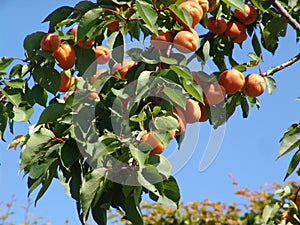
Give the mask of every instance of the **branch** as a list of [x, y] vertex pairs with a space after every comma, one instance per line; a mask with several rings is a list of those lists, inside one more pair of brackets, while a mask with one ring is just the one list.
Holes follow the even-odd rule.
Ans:
[[300, 24], [293, 18], [292, 17], [282, 6], [277, 0], [269, 0], [273, 6], [277, 9], [280, 14], [286, 18], [288, 22], [293, 28], [299, 32], [300, 32]]
[[277, 66], [270, 69], [268, 73], [268, 71], [264, 73], [263, 72], [263, 76], [272, 75], [277, 72], [284, 69], [289, 66], [290, 66], [299, 60], [300, 60], [300, 53], [298, 53], [298, 54], [286, 62], [285, 62], [282, 64]]

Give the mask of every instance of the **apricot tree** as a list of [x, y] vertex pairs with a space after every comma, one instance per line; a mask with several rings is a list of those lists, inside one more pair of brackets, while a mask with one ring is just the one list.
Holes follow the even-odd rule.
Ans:
[[[75, 201], [80, 220], [84, 225], [90, 213], [98, 224], [106, 224], [108, 208], [113, 207], [124, 211], [124, 218], [135, 224], [144, 224], [139, 202], [143, 194], [160, 203], [178, 206], [180, 199], [180, 192], [167, 158], [160, 154], [174, 137], [180, 145], [187, 123], [208, 121], [215, 129], [225, 123], [240, 106], [244, 117], [248, 117], [250, 106], [259, 106], [258, 96], [264, 92], [266, 86], [269, 93], [273, 92], [276, 86], [272, 75], [299, 60], [300, 54], [288, 61], [265, 72], [259, 70], [264, 50], [275, 54], [281, 38], [285, 37], [289, 24], [294, 29], [298, 40], [300, 32], [300, 12], [299, 1], [277, 0], [250, 1], [234, 0], [213, 1], [203, 0], [174, 1], [158, 0], [97, 0], [97, 2], [81, 1], [73, 7], [68, 6], [60, 7], [45, 18], [44, 22], [49, 22], [49, 29], [28, 35], [24, 41], [25, 58], [21, 60], [8, 57], [0, 58], [1, 90], [0, 107], [1, 111], [0, 134], [3, 141], [7, 125], [12, 133], [14, 122], [29, 122], [36, 104], [43, 108], [38, 119], [29, 129], [28, 134], [16, 136], [10, 147], [15, 148], [21, 143], [20, 168], [28, 178], [29, 193], [39, 187], [36, 203], [49, 188], [53, 179], [59, 179], [66, 191]], [[299, 146], [299, 124], [293, 124], [283, 136], [279, 157]], [[234, 57], [234, 49], [243, 47], [243, 42], [250, 42], [253, 48], [248, 62], [238, 62]], [[209, 59], [217, 67], [215, 72], [207, 73], [203, 68]], [[296, 168], [299, 160], [299, 150], [293, 158], [287, 176]], [[244, 77], [243, 73], [254, 66], [259, 72]], [[140, 47], [137, 43], [142, 40], [150, 40], [148, 46]], [[197, 64], [197, 68], [190, 66], [193, 60]], [[134, 43], [134, 47], [127, 49], [129, 43]]]

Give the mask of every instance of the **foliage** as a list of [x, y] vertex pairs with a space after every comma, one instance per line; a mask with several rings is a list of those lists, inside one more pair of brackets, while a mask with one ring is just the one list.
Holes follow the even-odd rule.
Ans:
[[[35, 188], [40, 188], [34, 203], [40, 199], [50, 186], [53, 179], [59, 179], [65, 190], [75, 201], [80, 221], [85, 224], [90, 213], [98, 224], [107, 224], [107, 211], [112, 207], [122, 211], [126, 219], [137, 225], [144, 223], [140, 206], [142, 194], [148, 194], [151, 199], [160, 203], [178, 207], [180, 200], [180, 192], [175, 178], [171, 176], [171, 165], [162, 154], [150, 154], [152, 145], [141, 143], [141, 137], [149, 131], [166, 147], [170, 140], [170, 130], [178, 130], [179, 126], [173, 112], [175, 108], [186, 109], [186, 98], [191, 98], [202, 104], [206, 98], [202, 88], [194, 79], [188, 64], [195, 59], [203, 67], [207, 60], [212, 60], [218, 70], [213, 73], [203, 75], [203, 71], [197, 71], [202, 83], [215, 83], [220, 73], [230, 67], [237, 69], [243, 72], [262, 63], [264, 50], [275, 54], [281, 38], [285, 37], [288, 24], [294, 26], [298, 42], [300, 31], [297, 26], [300, 15], [299, 1], [251, 1], [258, 11], [258, 18], [254, 23], [246, 26], [248, 40], [253, 48], [248, 62], [238, 62], [234, 57], [234, 49], [242, 47], [242, 43], [234, 43], [233, 39], [225, 35], [215, 35], [207, 31], [206, 26], [208, 15], [221, 16], [228, 22], [236, 19], [233, 13], [234, 9], [243, 10], [244, 2], [240, 0], [224, 0], [215, 9], [204, 16], [196, 28], [199, 35], [199, 46], [194, 55], [190, 56], [172, 50], [172, 42], [165, 52], [150, 46], [144, 49], [138, 48], [126, 49], [127, 42], [144, 40], [161, 30], [175, 34], [183, 30], [191, 31], [192, 18], [185, 9], [178, 7], [181, 1], [138, 0], [134, 1], [99, 0], [95, 3], [90, 1], [81, 1], [73, 7], [68, 6], [60, 7], [45, 18], [44, 22], [49, 22], [49, 30], [36, 32], [27, 36], [24, 41], [25, 60], [16, 59], [9, 57], [0, 58], [1, 91], [0, 98], [0, 138], [5, 141], [5, 130], [14, 131], [14, 122], [32, 122], [28, 134], [16, 136], [10, 147], [15, 148], [21, 143], [20, 169], [28, 178], [29, 195]], [[243, 117], [247, 117], [251, 106], [260, 106], [257, 97], [247, 97], [242, 90], [234, 94], [227, 95], [225, 101], [219, 104], [213, 104], [206, 112], [211, 125], [216, 128], [225, 123], [233, 114], [237, 108], [241, 108]], [[94, 47], [106, 44], [110, 52], [111, 58], [104, 73], [92, 85], [91, 80], [97, 70], [97, 61], [93, 48], [82, 48], [76, 44], [83, 39], [83, 43], [94, 40]], [[72, 60], [63, 64], [64, 56], [41, 49], [40, 43], [46, 33], [55, 33], [62, 41], [62, 50], [71, 49]], [[295, 124], [288, 129], [281, 141], [279, 157], [299, 146], [299, 125]], [[259, 74], [265, 78], [269, 94], [273, 92], [276, 86], [272, 75], [297, 61], [300, 56], [296, 56], [292, 61]], [[61, 71], [68, 77], [75, 77], [75, 83], [70, 90], [68, 98], [60, 91]], [[125, 75], [115, 68], [129, 57], [135, 62]], [[295, 170], [299, 161], [299, 149], [292, 159], [287, 176]], [[43, 108], [38, 120], [33, 122], [32, 116], [37, 104]], [[76, 39], [68, 29], [78, 24]], [[268, 218], [275, 213], [266, 209], [264, 218]], [[112, 30], [109, 25], [114, 22], [118, 22], [118, 29]], [[181, 135], [177, 135], [176, 139], [180, 145]], [[96, 92], [97, 98], [89, 97]], [[71, 62], [76, 58], [75, 65]]]

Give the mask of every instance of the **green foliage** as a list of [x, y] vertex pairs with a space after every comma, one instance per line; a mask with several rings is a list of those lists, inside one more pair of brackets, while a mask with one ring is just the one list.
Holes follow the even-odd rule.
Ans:
[[[226, 69], [231, 67], [244, 72], [249, 68], [258, 67], [259, 72], [265, 79], [269, 94], [275, 90], [277, 82], [270, 76], [287, 66], [270, 68], [264, 75], [259, 69], [265, 51], [275, 54], [281, 38], [285, 37], [289, 20], [267, 1], [251, 1], [258, 11], [258, 19], [252, 24], [246, 26], [248, 39], [253, 48], [253, 52], [248, 53], [249, 61], [240, 63], [234, 59], [234, 49], [244, 47], [225, 35], [215, 35], [210, 32], [199, 35], [199, 47], [192, 56], [175, 51], [171, 43], [165, 50], [158, 50], [153, 45], [143, 49], [137, 48], [127, 49], [127, 40], [140, 40], [142, 35], [145, 40], [156, 34], [161, 30], [175, 35], [178, 31], [191, 29], [192, 18], [188, 11], [177, 6], [182, 2], [142, 0], [132, 1], [105, 0], [94, 3], [90, 1], [81, 1], [73, 7], [65, 6], [58, 8], [45, 18], [44, 22], [49, 22], [49, 31], [38, 31], [27, 36], [23, 44], [25, 56], [21, 63], [16, 63], [19, 59], [4, 57], [0, 58], [0, 83], [1, 87], [0, 102], [0, 136], [3, 141], [7, 127], [13, 132], [13, 122], [28, 122], [32, 123], [28, 134], [18, 136], [9, 146], [14, 149], [21, 143], [20, 170], [24, 172], [28, 179], [29, 195], [35, 189], [40, 188], [34, 203], [40, 199], [50, 186], [53, 179], [58, 179], [77, 204], [79, 218], [84, 225], [90, 213], [98, 224], [105, 224], [107, 220], [107, 212], [111, 207], [121, 211], [126, 219], [135, 224], [143, 224], [143, 213], [140, 206], [142, 194], [148, 194], [153, 201], [179, 208], [180, 192], [177, 182], [171, 174], [171, 165], [163, 155], [150, 153], [153, 146], [142, 141], [143, 135], [148, 132], [165, 147], [170, 143], [170, 130], [179, 129], [178, 120], [172, 112], [177, 108], [186, 109], [186, 98], [191, 98], [199, 103], [203, 103], [205, 98], [203, 87], [208, 84], [217, 83], [219, 74]], [[237, 107], [241, 108], [242, 117], [248, 117], [251, 107], [260, 105], [258, 99], [247, 97], [241, 89], [236, 93], [231, 95], [227, 94], [225, 100], [219, 104], [212, 105], [206, 111], [210, 123], [215, 129], [225, 123], [234, 113]], [[76, 58], [75, 66], [66, 70], [60, 70], [55, 54], [40, 49], [40, 43], [44, 35], [49, 32], [54, 33], [63, 41], [74, 47]], [[281, 140], [278, 158], [299, 147], [299, 124], [295, 124], [290, 127]], [[240, 0], [225, 0], [209, 15], [222, 17], [228, 22], [236, 19], [233, 14], [234, 9], [243, 10], [244, 2]], [[96, 55], [93, 48], [105, 44], [109, 47], [111, 58], [107, 64], [108, 68], [93, 85], [91, 82], [97, 71]], [[262, 223], [269, 224], [281, 209], [281, 204], [278, 202], [265, 208], [258, 220]], [[189, 67], [194, 59], [202, 68], [210, 59], [218, 70], [211, 74], [206, 74], [201, 70], [191, 71]], [[75, 78], [75, 82], [66, 95], [58, 91], [62, 82], [60, 72]], [[299, 20], [300, 8], [294, 1], [280, 1], [291, 16]], [[299, 151], [297, 151], [291, 161], [286, 177], [290, 175], [297, 167], [299, 162]], [[130, 57], [134, 62], [124, 76], [119, 68]], [[81, 39], [84, 42], [94, 40], [93, 47], [88, 50], [77, 45]], [[36, 104], [43, 107], [37, 121], [31, 121]], [[73, 36], [69, 31], [74, 25], [78, 25], [76, 44]], [[198, 26], [206, 28], [207, 14]], [[114, 30], [108, 28], [114, 21], [119, 26]], [[177, 211], [173, 220], [182, 219], [182, 215]], [[296, 31], [298, 41], [300, 31]], [[180, 135], [176, 135], [176, 140], [180, 140]], [[191, 209], [187, 206], [186, 213]]]

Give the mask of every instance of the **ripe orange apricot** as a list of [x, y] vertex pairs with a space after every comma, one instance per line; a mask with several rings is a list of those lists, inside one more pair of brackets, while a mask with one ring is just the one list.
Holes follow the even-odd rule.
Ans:
[[109, 61], [111, 57], [110, 56], [109, 49], [107, 47], [103, 46], [97, 46], [94, 50], [98, 65], [99, 64], [105, 64]]
[[208, 105], [201, 103], [199, 103], [199, 105], [201, 112], [201, 119], [200, 117], [199, 122], [204, 122], [208, 120], [208, 118], [206, 114], [206, 109], [208, 106]]
[[126, 79], [126, 75], [129, 69], [136, 65], [136, 62], [131, 60], [124, 60], [123, 64], [118, 63], [113, 66], [112, 70], [112, 74], [115, 74], [116, 70], [117, 71], [120, 73], [122, 81]]
[[203, 16], [203, 10], [199, 4], [193, 1], [188, 1], [181, 3], [179, 6], [179, 8], [183, 8], [191, 15], [192, 19], [192, 27], [196, 26], [199, 23]]
[[240, 11], [236, 9], [234, 11], [234, 16], [241, 22], [245, 25], [249, 25], [253, 23], [257, 20], [257, 11], [252, 5], [246, 4], [245, 3], [244, 8], [245, 12]]
[[67, 70], [73, 67], [74, 66], [76, 57], [74, 49], [71, 45], [67, 43], [63, 43], [54, 53], [54, 56], [58, 63], [58, 64], [62, 69]]
[[176, 133], [176, 130], [171, 130], [169, 131], [170, 135], [170, 140], [174, 138]]
[[225, 88], [221, 85], [217, 83], [212, 83], [207, 85], [206, 85], [203, 90], [204, 94], [204, 100], [205, 104], [212, 105], [221, 103], [225, 98], [226, 92]]
[[182, 112], [182, 111], [177, 108], [173, 110], [173, 114], [177, 117], [178, 121], [178, 130], [176, 131], [176, 135], [180, 135], [184, 133], [185, 132], [186, 124], [185, 118]]
[[199, 37], [197, 32], [193, 29], [190, 30], [192, 31], [183, 30], [178, 32], [175, 36], [173, 41], [175, 48], [179, 51], [183, 53], [187, 53], [194, 52], [198, 47], [198, 43]]
[[73, 76], [67, 76], [65, 73], [61, 72], [60, 75], [61, 79], [60, 81], [60, 85], [58, 91], [63, 92], [67, 92], [73, 84], [74, 84], [75, 80]]
[[149, 132], [148, 132], [144, 135], [143, 136], [141, 140], [144, 143], [146, 143], [152, 147], [152, 151], [151, 149], [150, 154], [161, 154], [163, 152], [164, 148], [163, 144], [158, 140]]
[[61, 42], [58, 36], [52, 33], [49, 33], [44, 35], [40, 42], [40, 46], [42, 50], [44, 50], [48, 51], [52, 53], [58, 49], [61, 44]]
[[78, 46], [82, 48], [84, 48], [88, 49], [92, 47], [94, 43], [94, 41], [92, 40], [90, 40], [86, 42], [84, 42], [84, 38], [83, 38], [79, 40], [77, 40], [77, 37], [78, 25], [76, 25], [72, 28], [71, 32], [73, 35], [73, 40], [76, 44]]
[[217, 35], [223, 34], [226, 30], [227, 26], [226, 22], [223, 18], [219, 17], [218, 18], [212, 17], [210, 17], [207, 22], [207, 27], [210, 32], [214, 34], [219, 34]]
[[91, 83], [94, 84], [100, 75], [106, 72], [108, 70], [104, 69], [100, 69], [98, 70], [97, 70], [95, 75], [93, 75], [91, 79]]
[[199, 121], [201, 117], [201, 110], [199, 106], [198, 102], [192, 99], [187, 99], [186, 102], [186, 106], [185, 110], [181, 110], [185, 119], [186, 123], [192, 123], [199, 122]]
[[165, 49], [169, 46], [173, 39], [173, 36], [171, 32], [164, 32], [161, 30], [159, 30], [158, 33], [158, 35], [153, 34], [150, 41], [151, 45], [157, 49]]
[[219, 77], [219, 84], [222, 85], [225, 89], [227, 94], [234, 94], [239, 91], [243, 87], [245, 83], [245, 79], [242, 73], [237, 70], [233, 69], [231, 70], [227, 70], [223, 71]]
[[209, 7], [209, 1], [207, 0], [199, 0], [197, 1], [199, 5], [200, 5], [203, 11], [203, 16], [206, 15], [207, 11], [208, 13]]
[[245, 77], [245, 83], [242, 89], [242, 90], [244, 93], [246, 95], [250, 97], [255, 97], [259, 96], [264, 92], [266, 85], [264, 78], [258, 74], [250, 74]]
[[220, 0], [208, 0], [209, 4], [209, 7], [208, 12], [211, 12], [219, 6], [220, 2]]
[[246, 31], [246, 27], [243, 24], [236, 21], [231, 21], [227, 24], [227, 28], [225, 32], [225, 36], [232, 38], [234, 42], [238, 43], [242, 43], [247, 37]]

